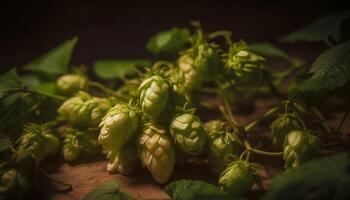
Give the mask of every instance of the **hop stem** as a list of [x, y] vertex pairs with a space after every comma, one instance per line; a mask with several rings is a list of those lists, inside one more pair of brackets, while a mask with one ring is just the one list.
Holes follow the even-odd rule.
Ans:
[[278, 111], [278, 107], [274, 107], [272, 108], [265, 112], [265, 113], [262, 117], [251, 122], [246, 126], [244, 128], [245, 132], [249, 132], [250, 131], [260, 123]]
[[93, 87], [95, 87], [103, 91], [107, 94], [120, 98], [124, 99], [126, 97], [123, 97], [123, 96], [119, 94], [115, 91], [111, 89], [110, 89], [102, 84], [98, 82], [93, 81], [89, 81], [89, 85]]
[[349, 110], [345, 113], [344, 114], [342, 118], [335, 131], [337, 133], [339, 133], [340, 130], [345, 121], [348, 116], [350, 112], [350, 110]]
[[333, 132], [328, 125], [325, 118], [318, 108], [314, 106], [312, 106], [311, 109], [315, 115], [320, 121], [325, 130], [329, 133], [332, 133]]
[[265, 151], [253, 148], [249, 142], [248, 140], [244, 140], [244, 145], [247, 151], [250, 152], [257, 154], [271, 157], [278, 156], [283, 156], [283, 153], [285, 152], [273, 152]]

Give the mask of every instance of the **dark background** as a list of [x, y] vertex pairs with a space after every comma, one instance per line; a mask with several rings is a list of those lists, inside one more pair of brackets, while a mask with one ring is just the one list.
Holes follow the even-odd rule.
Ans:
[[77, 35], [80, 39], [73, 56], [73, 64], [90, 64], [99, 59], [128, 58], [145, 58], [150, 56], [145, 49], [145, 43], [150, 36], [159, 31], [175, 26], [189, 26], [191, 20], [200, 20], [205, 31], [213, 31], [223, 29], [232, 30], [234, 39], [243, 38], [249, 42], [266, 41], [276, 42], [276, 38], [328, 13], [338, 12], [347, 8], [346, 4], [336, 0], [330, 1], [242, 1], [188, 1], [138, 1], [119, 0], [111, 1], [45, 0], [27, 1], [14, 0], [10, 1], [1, 1], [0, 12], [1, 27], [0, 34], [0, 62], [1, 72], [5, 71], [11, 67], [24, 65], [61, 42]]

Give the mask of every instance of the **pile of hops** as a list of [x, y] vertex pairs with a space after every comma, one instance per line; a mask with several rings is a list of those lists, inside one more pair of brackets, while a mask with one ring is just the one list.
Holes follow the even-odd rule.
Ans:
[[[232, 104], [239, 102], [239, 92], [246, 91], [250, 88], [265, 86], [269, 75], [263, 64], [264, 58], [250, 51], [246, 43], [241, 41], [236, 43], [228, 42], [227, 53], [217, 45], [209, 41], [200, 29], [191, 38], [191, 46], [180, 53], [179, 57], [174, 62], [160, 61], [156, 62], [133, 79], [132, 83], [123, 85], [111, 95], [105, 98], [95, 97], [83, 91], [88, 88], [89, 80], [84, 76], [77, 74], [70, 74], [60, 77], [57, 82], [57, 91], [64, 95], [74, 94], [59, 107], [58, 111], [61, 120], [74, 127], [83, 128], [97, 128], [98, 136], [90, 137], [86, 131], [78, 131], [74, 134], [70, 132], [65, 134], [64, 147], [62, 153], [67, 161], [75, 160], [86, 148], [90, 148], [97, 143], [102, 146], [102, 150], [108, 160], [107, 169], [110, 173], [130, 174], [139, 166], [146, 168], [158, 183], [166, 183], [172, 175], [176, 158], [186, 156], [206, 156], [212, 172], [218, 176], [218, 183], [225, 190], [237, 193], [243, 193], [249, 190], [255, 183], [259, 183], [261, 167], [255, 163], [249, 162], [250, 150], [244, 142], [244, 130], [226, 120], [214, 120], [203, 123], [195, 113], [198, 100], [194, 95], [205, 85], [213, 85], [220, 97], [225, 97]], [[293, 112], [282, 112], [272, 124], [273, 142], [280, 148], [284, 149], [286, 168], [298, 166], [312, 157], [319, 148], [318, 138], [307, 132], [301, 119]]]

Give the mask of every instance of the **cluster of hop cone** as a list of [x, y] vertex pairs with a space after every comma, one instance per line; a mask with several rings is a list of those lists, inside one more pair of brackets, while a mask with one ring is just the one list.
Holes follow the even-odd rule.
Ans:
[[[116, 91], [107, 91], [111, 94], [108, 98], [95, 97], [85, 92], [89, 84], [88, 78], [80, 74], [68, 74], [61, 77], [57, 80], [57, 87], [61, 94], [72, 96], [62, 104], [58, 110], [59, 115], [62, 120], [79, 127], [98, 127], [98, 144], [102, 145], [108, 161], [107, 170], [111, 173], [131, 174], [139, 164], [148, 169], [157, 183], [166, 183], [171, 176], [176, 161], [181, 161], [185, 155], [207, 157], [212, 171], [219, 176], [219, 184], [231, 191], [238, 193], [247, 191], [260, 177], [259, 173], [260, 165], [241, 159], [246, 149], [240, 137], [240, 130], [226, 122], [219, 120], [214, 120], [203, 123], [195, 113], [195, 106], [197, 105], [196, 90], [201, 88], [205, 82], [214, 82], [217, 87], [212, 89], [221, 91], [221, 95], [234, 96], [238, 85], [245, 90], [251, 86], [262, 85], [266, 83], [266, 71], [262, 65], [263, 57], [249, 51], [245, 42], [231, 43], [226, 54], [216, 45], [206, 41], [201, 32], [193, 39], [191, 48], [183, 52], [176, 62], [158, 61], [137, 77], [128, 81]], [[294, 112], [284, 112], [272, 125], [272, 130], [275, 143], [281, 146], [287, 136], [285, 147], [285, 158], [287, 166], [296, 166], [308, 159], [308, 155], [314, 155], [318, 148], [318, 138], [308, 133], [305, 129], [302, 122]], [[80, 133], [79, 137], [74, 136], [66, 137], [63, 147], [63, 154], [66, 160], [74, 160], [85, 150], [97, 145], [86, 134]], [[222, 90], [228, 93], [223, 95]]]

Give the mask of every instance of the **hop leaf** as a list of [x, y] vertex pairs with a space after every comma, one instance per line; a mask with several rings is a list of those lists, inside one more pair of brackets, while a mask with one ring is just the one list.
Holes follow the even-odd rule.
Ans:
[[75, 38], [66, 41], [61, 44], [40, 57], [31, 63], [24, 66], [24, 69], [31, 71], [43, 73], [50, 75], [57, 75], [65, 73], [68, 71], [69, 64], [71, 57], [72, 52], [75, 46], [79, 39], [75, 37]]
[[312, 22], [304, 27], [301, 28], [280, 38], [281, 41], [286, 42], [292, 43], [300, 41], [314, 42], [315, 41], [323, 41], [327, 40], [330, 35], [335, 41], [339, 41], [341, 37], [341, 27], [342, 21], [346, 18], [350, 16], [350, 12], [342, 12], [344, 13], [328, 15], [323, 17], [316, 21]]
[[108, 181], [97, 187], [95, 189], [84, 196], [83, 200], [113, 200], [132, 200], [135, 198], [133, 198], [128, 194], [120, 191], [120, 187], [118, 182], [114, 180], [112, 181]]
[[349, 41], [342, 44], [333, 47], [319, 56], [313, 64], [309, 72], [309, 78], [305, 79], [298, 80], [294, 83], [290, 89], [289, 94], [289, 99], [292, 99], [300, 97], [311, 96], [316, 94], [318, 95], [322, 92], [331, 92], [337, 89], [342, 87], [349, 82], [350, 78], [350, 57], [348, 56], [350, 51], [350, 43]]
[[280, 174], [274, 177], [268, 190], [263, 199], [266, 200], [277, 200], [284, 199], [289, 200], [298, 199], [302, 200], [311, 199], [348, 199], [350, 191], [348, 186], [349, 176], [347, 169], [350, 163], [350, 157], [348, 153], [341, 153], [335, 155], [329, 156], [311, 161], [306, 163], [300, 167], [291, 169]]
[[206, 134], [204, 129], [199, 118], [192, 114], [187, 113], [176, 116], [171, 123], [170, 128], [170, 132], [174, 140], [176, 145], [177, 145], [185, 152], [190, 154], [197, 155], [201, 153], [204, 149], [204, 147], [206, 143]]
[[87, 78], [77, 74], [67, 74], [58, 78], [56, 82], [56, 89], [59, 94], [66, 96], [71, 96], [81, 90], [86, 90], [88, 86], [87, 82], [88, 82]]
[[157, 182], [162, 183], [166, 183], [172, 173], [174, 167], [175, 159], [175, 149], [172, 142], [170, 137], [166, 133], [166, 129], [162, 128], [155, 125], [146, 125], [138, 139], [139, 149], [139, 156], [143, 166], [147, 168], [151, 173], [153, 177]]
[[286, 168], [297, 167], [310, 160], [318, 156], [320, 152], [320, 142], [319, 138], [305, 131], [296, 130], [291, 132], [290, 132], [287, 136], [284, 143], [284, 155], [283, 157], [285, 161], [285, 166]]
[[219, 199], [222, 200], [233, 200], [244, 199], [231, 194], [227, 192], [220, 190], [220, 188], [216, 186], [202, 181], [184, 180], [180, 180], [178, 181], [173, 182], [166, 186], [165, 191], [173, 200], [200, 200], [198, 199], [205, 200]]
[[103, 145], [106, 150], [109, 151], [118, 152], [121, 148], [126, 142], [128, 140], [135, 134], [138, 128], [139, 124], [139, 118], [135, 110], [126, 104], [117, 104], [107, 112], [106, 116], [103, 119], [100, 125], [101, 129], [100, 134], [98, 139], [99, 143]]
[[147, 43], [147, 50], [156, 55], [175, 55], [181, 50], [182, 50], [189, 39], [190, 33], [188, 29], [174, 27], [172, 29], [158, 33], [152, 37], [151, 37]]
[[218, 183], [224, 191], [228, 191], [233, 193], [234, 194], [239, 195], [249, 191], [252, 187], [258, 175], [257, 173], [257, 169], [251, 164], [246, 161], [234, 161], [222, 172], [219, 179], [219, 183]]
[[137, 67], [142, 66], [140, 67], [145, 67], [150, 65], [152, 61], [146, 60], [99, 60], [93, 64], [93, 71], [99, 78], [107, 80], [116, 79], [122, 79], [128, 76], [136, 74], [137, 70]]
[[142, 110], [145, 115], [154, 120], [159, 118], [161, 114], [165, 109], [168, 103], [169, 95], [169, 86], [166, 80], [158, 75], [154, 75], [144, 80], [139, 87], [138, 92], [139, 90], [140, 96], [140, 101]]

